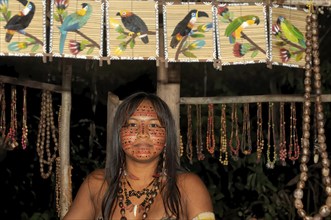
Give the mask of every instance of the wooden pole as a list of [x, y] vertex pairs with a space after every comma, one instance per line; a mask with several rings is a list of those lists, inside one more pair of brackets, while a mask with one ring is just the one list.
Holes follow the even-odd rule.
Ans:
[[108, 168], [109, 168], [110, 160], [110, 154], [109, 154], [111, 146], [111, 141], [112, 127], [114, 119], [115, 114], [118, 106], [120, 103], [119, 97], [110, 92], [108, 92], [107, 111], [107, 134], [106, 153], [106, 162], [105, 167]]
[[[256, 95], [252, 96], [228, 96], [220, 97], [222, 96], [214, 97], [181, 97], [180, 100], [180, 104], [207, 104], [211, 103], [216, 104], [240, 103], [247, 103], [268, 102], [301, 102], [305, 101], [303, 95]], [[331, 102], [331, 94], [324, 94], [326, 95], [322, 95], [322, 102]], [[315, 100], [315, 96], [312, 95], [311, 100], [313, 101]]]
[[61, 116], [60, 141], [60, 155], [61, 181], [60, 207], [61, 206], [60, 216], [61, 220], [67, 212], [71, 204], [72, 200], [71, 170], [70, 161], [70, 124], [71, 102], [71, 87], [72, 69], [72, 65], [69, 61], [63, 60], [62, 69], [63, 73], [63, 77], [62, 82], [64, 91], [62, 92], [61, 109]]

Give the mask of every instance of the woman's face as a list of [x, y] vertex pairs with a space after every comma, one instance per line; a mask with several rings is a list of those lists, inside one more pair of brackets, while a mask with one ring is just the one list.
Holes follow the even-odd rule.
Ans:
[[137, 108], [134, 113], [130, 116], [125, 125], [121, 128], [120, 135], [121, 143], [126, 156], [138, 161], [149, 161], [159, 157], [160, 154], [165, 146], [166, 140], [166, 133], [165, 129], [161, 124], [157, 116], [157, 114], [152, 104], [149, 100], [144, 100]]

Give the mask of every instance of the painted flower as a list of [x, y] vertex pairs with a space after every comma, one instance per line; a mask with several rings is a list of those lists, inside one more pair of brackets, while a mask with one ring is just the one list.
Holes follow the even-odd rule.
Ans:
[[239, 58], [244, 56], [247, 52], [251, 50], [252, 47], [251, 44], [247, 43], [235, 43], [233, 49], [233, 54], [235, 57], [239, 57]]
[[55, 4], [57, 9], [60, 10], [64, 10], [68, 7], [69, 3], [69, 0], [55, 0]]
[[216, 9], [218, 9], [218, 13], [217, 11], [218, 15], [223, 16], [224, 16], [224, 14], [228, 13], [229, 9], [225, 6], [226, 7], [222, 6], [220, 6]]
[[78, 42], [74, 40], [70, 40], [69, 43], [69, 49], [71, 53], [71, 54], [76, 55], [81, 51], [82, 51], [81, 43]]
[[26, 49], [28, 45], [27, 46], [27, 42], [13, 42], [8, 45], [8, 49], [11, 51], [19, 51], [23, 49]]
[[280, 55], [282, 62], [286, 63], [287, 62], [288, 62], [291, 57], [291, 55], [290, 51], [284, 48], [281, 48], [280, 51]]

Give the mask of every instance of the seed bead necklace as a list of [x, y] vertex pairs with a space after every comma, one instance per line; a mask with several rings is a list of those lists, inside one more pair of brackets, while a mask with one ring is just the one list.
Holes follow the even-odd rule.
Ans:
[[285, 124], [285, 117], [284, 106], [284, 102], [281, 102], [280, 105], [280, 123], [279, 144], [279, 157], [281, 164], [281, 165], [286, 166], [287, 151], [286, 146], [286, 141]]
[[[321, 95], [321, 77], [319, 64], [320, 64], [319, 54], [318, 31], [318, 18], [313, 9], [312, 13], [307, 16], [306, 20], [307, 24], [306, 29], [306, 55], [305, 78], [304, 83], [305, 87], [303, 113], [303, 127], [302, 150], [300, 169], [300, 179], [297, 184], [297, 188], [294, 192], [294, 204], [300, 217], [304, 219], [312, 219], [320, 220], [330, 215], [331, 211], [331, 192], [330, 163], [328, 157], [327, 146], [325, 142], [324, 117]], [[310, 158], [310, 119], [311, 93], [312, 89], [311, 84], [311, 76], [314, 75], [314, 85], [316, 94], [315, 98], [317, 115], [317, 129], [318, 135], [317, 137], [320, 150], [319, 151], [321, 158], [321, 163], [322, 185], [324, 185], [327, 198], [324, 205], [319, 208], [318, 213], [313, 216], [309, 216], [306, 210], [304, 210], [304, 206], [302, 200], [304, 196], [303, 190], [308, 177], [308, 168], [307, 164]], [[314, 5], [310, 5], [311, 9]]]
[[[125, 216], [126, 210], [129, 210], [130, 212], [134, 211], [134, 216], [136, 216], [137, 212], [143, 211], [142, 218], [144, 220], [147, 218], [148, 214], [147, 214], [150, 209], [150, 208], [154, 202], [160, 188], [160, 184], [161, 178], [159, 177], [155, 177], [151, 183], [141, 191], [146, 192], [145, 195], [146, 196], [144, 200], [139, 204], [133, 204], [129, 198], [135, 195], [130, 196], [128, 192], [127, 193], [126, 183], [130, 183], [125, 180], [126, 178], [124, 173], [124, 180], [122, 177], [122, 181], [119, 182], [119, 188], [117, 193], [118, 203], [120, 210], [121, 217], [120, 220], [127, 220], [127, 217]], [[147, 189], [151, 185], [152, 183], [152, 189]]]
[[219, 159], [220, 163], [226, 166], [228, 165], [228, 158], [227, 143], [227, 139], [226, 122], [226, 104], [222, 104], [221, 109], [221, 120], [220, 139], [220, 154]]
[[250, 118], [249, 107], [249, 103], [244, 103], [243, 106], [244, 110], [243, 111], [243, 122], [242, 137], [241, 146], [241, 150], [244, 155], [248, 155], [251, 154], [252, 148], [251, 131]]
[[257, 103], [257, 157], [256, 159], [258, 164], [260, 162], [263, 151], [264, 145], [263, 128], [262, 108], [262, 104], [261, 103]]
[[206, 147], [209, 153], [213, 156], [214, 156], [215, 146], [214, 126], [214, 105], [212, 104], [208, 104], [208, 117], [207, 128], [206, 143]]
[[[238, 120], [237, 105], [235, 102], [233, 105], [232, 103], [231, 121], [232, 119], [231, 127], [231, 131], [229, 143], [230, 148], [232, 157], [235, 161], [238, 160], [239, 151], [240, 147], [239, 133]], [[235, 144], [233, 144], [233, 139], [235, 142]]]

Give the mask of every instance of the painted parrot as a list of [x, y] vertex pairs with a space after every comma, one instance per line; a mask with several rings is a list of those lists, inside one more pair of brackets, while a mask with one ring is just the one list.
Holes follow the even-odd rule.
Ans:
[[298, 44], [304, 48], [306, 48], [305, 38], [303, 34], [293, 25], [286, 19], [282, 16], [279, 16], [277, 20], [277, 23], [281, 30], [281, 31], [286, 39], [293, 43]]
[[121, 18], [121, 20], [125, 28], [129, 30], [132, 33], [129, 33], [130, 37], [132, 34], [137, 34], [144, 44], [147, 44], [149, 41], [147, 33], [148, 31], [147, 25], [145, 23], [140, 17], [132, 12], [123, 10], [121, 11], [116, 13], [116, 16], [120, 16]]
[[178, 44], [182, 39], [182, 38], [186, 36], [190, 33], [196, 22], [198, 17], [209, 17], [207, 13], [202, 11], [199, 11], [195, 9], [192, 9], [184, 18], [184, 19], [179, 22], [176, 26], [171, 36], [172, 36], [172, 38], [170, 44], [171, 48], [176, 48]]
[[35, 12], [35, 6], [33, 2], [25, 0], [18, 0], [24, 7], [19, 13], [10, 18], [4, 28], [7, 29], [5, 39], [6, 42], [10, 42], [15, 32], [19, 32], [23, 34], [25, 33], [24, 30], [28, 27], [32, 20], [34, 16]]
[[241, 16], [234, 19], [227, 27], [225, 31], [225, 36], [229, 37], [229, 40], [231, 44], [235, 43], [237, 38], [238, 39], [241, 38], [241, 34], [243, 30], [244, 29], [249, 26], [254, 24], [258, 25], [260, 22], [260, 20], [258, 16], [252, 15], [244, 15], [246, 16]]
[[85, 25], [89, 19], [92, 13], [92, 7], [90, 4], [86, 3], [81, 3], [82, 8], [71, 14], [66, 17], [65, 18], [62, 24], [59, 28], [60, 32], [60, 41], [59, 50], [62, 55], [64, 47], [64, 46], [67, 34], [67, 32], [77, 31]]

